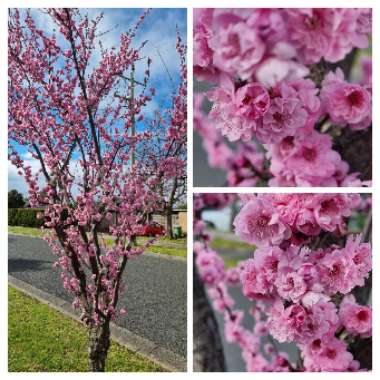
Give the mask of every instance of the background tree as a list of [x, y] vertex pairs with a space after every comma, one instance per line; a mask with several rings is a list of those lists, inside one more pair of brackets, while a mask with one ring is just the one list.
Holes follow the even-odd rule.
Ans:
[[20, 208], [24, 207], [25, 203], [23, 196], [23, 195], [16, 190], [14, 189], [13, 189], [8, 192], [8, 208]]
[[[122, 277], [128, 261], [143, 253], [152, 240], [141, 246], [134, 245], [135, 237], [141, 233], [147, 215], [155, 210], [155, 206], [160, 200], [147, 183], [145, 169], [151, 167], [150, 157], [144, 157], [143, 163], [135, 155], [138, 146], [150, 140], [151, 134], [147, 127], [137, 132], [136, 123], [143, 118], [144, 109], [156, 91], [148, 86], [151, 59], [142, 57], [141, 50], [144, 44], [134, 48], [134, 41], [140, 25], [148, 15], [149, 11], [143, 13], [133, 28], [121, 34], [118, 47], [106, 49], [98, 42], [102, 34], [97, 31], [103, 15], [91, 19], [77, 9], [48, 9], [44, 11], [57, 28], [51, 36], [38, 28], [30, 12], [11, 9], [9, 13], [9, 158], [27, 182], [31, 207], [44, 206], [44, 211], [40, 216], [51, 231], [46, 238], [53, 252], [58, 256], [56, 264], [61, 270], [64, 288], [75, 296], [73, 306], [81, 310], [81, 319], [89, 330], [89, 368], [93, 371], [104, 371], [110, 340], [110, 322], [126, 311], [117, 309], [119, 295], [124, 289]], [[40, 163], [40, 169], [35, 173], [18, 152], [21, 145]], [[107, 220], [113, 244], [108, 247], [99, 230], [100, 224]], [[140, 66], [141, 78], [137, 78], [141, 86], [137, 89], [132, 79]]]
[[[143, 143], [139, 148], [138, 152], [141, 161], [147, 161], [152, 165], [148, 168], [144, 168], [146, 174], [150, 179], [155, 178], [155, 181], [150, 180], [152, 191], [155, 191], [159, 196], [161, 201], [158, 208], [166, 218], [166, 234], [169, 238], [173, 238], [173, 230], [172, 219], [174, 206], [184, 201], [187, 190], [187, 174], [186, 170], [187, 160], [187, 78], [186, 55], [186, 48], [178, 34], [176, 47], [180, 60], [180, 82], [176, 89], [173, 91], [171, 107], [164, 112], [157, 111], [154, 118], [151, 122], [151, 138]], [[169, 79], [174, 87], [171, 77], [169, 75]], [[164, 61], [161, 62], [165, 65]]]

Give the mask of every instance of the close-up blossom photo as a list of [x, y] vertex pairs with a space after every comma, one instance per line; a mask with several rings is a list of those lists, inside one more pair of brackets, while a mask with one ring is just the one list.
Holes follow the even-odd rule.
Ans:
[[194, 371], [215, 372], [229, 371], [266, 372], [325, 372], [368, 371], [372, 369], [372, 232], [372, 196], [368, 194], [310, 194], [233, 194], [203, 193], [194, 195], [194, 276], [193, 329]]
[[194, 109], [194, 186], [237, 186], [314, 187], [370, 186], [372, 177], [372, 10], [364, 8], [290, 8], [216, 9], [194, 9], [193, 31]]

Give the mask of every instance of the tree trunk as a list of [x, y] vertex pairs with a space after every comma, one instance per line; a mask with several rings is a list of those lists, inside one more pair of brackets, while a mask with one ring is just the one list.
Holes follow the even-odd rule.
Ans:
[[200, 280], [195, 265], [194, 266], [194, 271], [193, 294], [194, 299], [193, 310], [193, 329], [194, 333], [193, 342], [193, 370], [199, 372], [226, 372], [226, 367], [222, 343], [217, 322], [205, 291], [203, 284]]
[[95, 372], [104, 372], [105, 368], [105, 364], [110, 343], [110, 332], [109, 323], [108, 321], [98, 326], [91, 326], [89, 329], [89, 346], [88, 350], [89, 358], [89, 367], [90, 371]]
[[173, 228], [172, 223], [173, 205], [175, 202], [175, 195], [177, 190], [178, 182], [177, 176], [175, 176], [173, 180], [173, 185], [165, 208], [166, 218], [166, 236], [170, 238], [171, 239], [173, 239]]
[[167, 206], [165, 210], [166, 222], [166, 236], [171, 239], [173, 239], [173, 234], [172, 215], [172, 207], [168, 206]]

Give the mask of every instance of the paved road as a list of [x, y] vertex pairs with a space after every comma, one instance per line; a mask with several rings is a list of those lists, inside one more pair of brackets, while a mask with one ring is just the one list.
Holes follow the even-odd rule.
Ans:
[[[226, 362], [228, 372], [246, 372], [246, 365], [242, 358], [241, 349], [236, 344], [232, 344], [226, 341], [224, 333], [224, 317], [219, 313], [215, 313], [219, 328], [222, 333], [221, 335]], [[248, 329], [253, 329], [255, 324], [253, 319], [248, 312], [252, 306], [252, 302], [242, 295], [241, 288], [238, 286], [234, 287], [230, 287], [229, 290], [230, 294], [235, 301], [235, 307], [239, 310], [245, 311], [245, 318], [243, 321], [243, 325]], [[279, 350], [287, 353], [291, 361], [295, 363], [297, 359], [297, 350], [293, 344], [285, 343], [277, 343], [276, 345]], [[262, 343], [267, 342], [264, 337]]]
[[208, 160], [207, 155], [202, 146], [202, 141], [198, 134], [194, 133], [193, 142], [194, 140], [193, 155], [194, 161], [193, 166], [194, 170], [193, 175], [193, 180], [194, 186], [212, 187], [213, 186], [226, 186], [226, 174], [222, 170], [210, 167], [208, 164]]
[[[124, 279], [128, 287], [127, 291], [120, 301], [120, 305], [126, 307], [128, 311], [126, 318], [120, 319], [117, 323], [138, 335], [146, 338], [161, 346], [185, 357], [186, 351], [186, 262], [182, 261], [144, 255], [128, 263]], [[63, 289], [58, 270], [52, 270], [52, 263], [55, 259], [47, 244], [41, 239], [13, 235], [9, 235], [8, 239], [9, 245], [8, 254], [9, 274], [34, 286], [44, 291], [71, 302], [73, 298]]]
[[[228, 372], [246, 372], [246, 365], [242, 358], [241, 349], [236, 345], [227, 342], [224, 334], [221, 334]], [[253, 304], [248, 298], [244, 297], [240, 288], [240, 286], [229, 287], [230, 296], [235, 300], [235, 305], [236, 309], [245, 311], [245, 319], [242, 321], [244, 326], [249, 329], [253, 329], [254, 325], [254, 319], [250, 316], [249, 311]], [[240, 261], [245, 260], [252, 256], [252, 250], [239, 249], [234, 251], [230, 249], [218, 249], [218, 253], [223, 257], [235, 259]], [[287, 352], [291, 361], [295, 362], [297, 359], [297, 352], [294, 345], [286, 343], [276, 343], [279, 350]], [[220, 313], [216, 313], [216, 318], [221, 332], [224, 332], [224, 318]], [[266, 342], [264, 339], [262, 342]]]

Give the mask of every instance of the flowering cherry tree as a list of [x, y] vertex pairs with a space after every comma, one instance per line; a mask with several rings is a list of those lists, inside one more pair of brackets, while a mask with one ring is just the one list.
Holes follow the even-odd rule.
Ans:
[[[362, 52], [368, 47], [371, 33], [371, 9], [276, 9], [198, 9], [194, 11], [194, 76], [197, 81], [208, 83], [208, 91], [195, 93], [194, 104], [194, 127], [203, 140], [203, 146], [208, 156], [209, 165], [226, 171], [228, 186], [359, 186], [368, 185], [371, 175], [371, 156], [368, 147], [371, 143], [372, 103], [372, 60]], [[207, 113], [207, 106], [212, 109]], [[354, 65], [357, 56], [359, 61]]]
[[[31, 207], [44, 207], [44, 212], [40, 215], [48, 229], [45, 237], [57, 259], [55, 266], [59, 268], [64, 288], [74, 295], [73, 306], [81, 311], [81, 320], [87, 325], [89, 333], [89, 368], [93, 371], [103, 371], [110, 342], [110, 322], [127, 311], [118, 308], [118, 301], [124, 288], [122, 277], [128, 261], [142, 254], [151, 241], [139, 246], [134, 245], [135, 237], [141, 233], [144, 222], [159, 201], [159, 195], [151, 191], [147, 184], [144, 169], [151, 165], [147, 156], [142, 163], [135, 154], [139, 146], [152, 138], [149, 129], [137, 130], [136, 123], [143, 118], [144, 110], [156, 90], [148, 87], [151, 60], [141, 55], [141, 46], [133, 47], [140, 26], [150, 11], [144, 12], [133, 28], [121, 34], [118, 46], [107, 49], [99, 42], [104, 32], [98, 32], [102, 14], [92, 20], [77, 9], [46, 9], [45, 14], [55, 26], [55, 31], [50, 34], [38, 27], [30, 12], [11, 9], [9, 15], [9, 158], [28, 185]], [[108, 225], [113, 244], [107, 244], [101, 233], [103, 225]], [[23, 152], [27, 152], [39, 165], [39, 171], [33, 171]], [[135, 76], [140, 65], [142, 67], [139, 90], [135, 87]]]
[[[226, 341], [240, 346], [247, 371], [354, 371], [371, 369], [372, 310], [369, 305], [371, 262], [371, 247], [368, 242], [371, 228], [370, 198], [362, 198], [356, 194], [274, 194], [240, 195], [241, 208], [234, 221], [235, 234], [244, 241], [252, 245], [252, 257], [239, 263], [237, 267], [226, 269], [222, 257], [210, 247], [210, 236], [205, 230], [205, 222], [200, 218], [203, 210], [225, 207], [232, 200], [231, 195], [215, 194], [198, 194], [194, 200], [196, 240], [194, 246], [197, 273], [206, 288], [215, 310], [223, 315]], [[230, 286], [240, 286], [242, 294], [253, 303], [248, 316], [235, 303], [229, 292]], [[355, 218], [366, 215], [362, 233], [350, 233], [346, 224], [355, 213]], [[293, 343], [298, 348], [299, 358], [297, 362], [291, 360], [278, 343]], [[254, 328], [247, 328], [247, 318], [253, 318]]]

